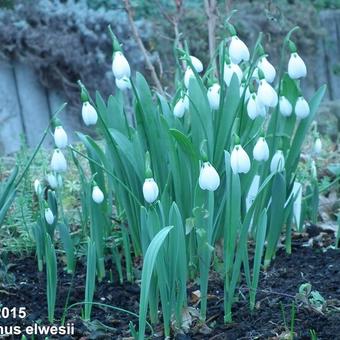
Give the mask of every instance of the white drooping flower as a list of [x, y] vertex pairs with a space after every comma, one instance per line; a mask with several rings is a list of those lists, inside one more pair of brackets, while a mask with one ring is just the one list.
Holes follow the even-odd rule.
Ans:
[[65, 172], [67, 169], [67, 163], [65, 158], [61, 150], [57, 149], [55, 149], [52, 156], [51, 163], [51, 167], [52, 171], [57, 172]]
[[102, 203], [104, 199], [104, 195], [101, 189], [96, 185], [95, 185], [92, 190], [92, 198], [94, 202], [98, 204]]
[[124, 91], [128, 89], [131, 89], [132, 86], [131, 85], [130, 78], [126, 77], [120, 78], [115, 78], [115, 83], [118, 89], [121, 89], [119, 90]]
[[159, 189], [157, 184], [153, 178], [146, 178], [144, 183], [143, 186], [143, 194], [145, 201], [151, 204], [152, 203], [157, 199], [159, 193]]
[[116, 79], [121, 79], [125, 77], [130, 78], [131, 74], [130, 66], [127, 60], [121, 51], [117, 51], [113, 53], [112, 69], [113, 73]]
[[254, 120], [258, 115], [257, 107], [256, 94], [254, 93], [252, 93], [248, 101], [247, 106], [247, 113], [250, 118], [250, 119]]
[[274, 107], [277, 105], [278, 101], [278, 97], [276, 92], [272, 86], [264, 79], [261, 79], [259, 83], [258, 91], [257, 93], [257, 97], [263, 104], [264, 105], [268, 107]]
[[255, 175], [249, 189], [246, 199], [246, 210], [248, 211], [253, 203], [258, 193], [260, 181], [260, 177], [259, 175]]
[[224, 81], [228, 87], [230, 85], [231, 81], [233, 75], [236, 74], [240, 84], [243, 77], [243, 73], [241, 69], [238, 64], [231, 63], [229, 64], [225, 64], [224, 67]]
[[46, 208], [45, 211], [45, 218], [46, 222], [50, 225], [52, 225], [54, 221], [54, 216], [50, 208]]
[[301, 215], [302, 197], [302, 187], [301, 183], [298, 182], [294, 182], [294, 184], [292, 192], [294, 198], [293, 209], [293, 216], [297, 227], [299, 228], [301, 219]]
[[288, 74], [291, 79], [298, 79], [306, 76], [307, 75], [307, 71], [306, 66], [304, 62], [300, 56], [295, 52], [292, 52], [288, 64]]
[[173, 112], [174, 116], [178, 118], [182, 118], [184, 115], [184, 114], [188, 109], [189, 104], [188, 102], [189, 100], [187, 96], [185, 94], [183, 97], [179, 98], [174, 107]]
[[267, 82], [271, 84], [274, 80], [276, 75], [276, 71], [273, 65], [269, 62], [265, 56], [263, 56], [260, 60], [257, 66], [258, 66], [259, 69], [261, 69]]
[[251, 165], [250, 160], [248, 155], [245, 151], [240, 144], [239, 144], [234, 147], [234, 148], [231, 154], [230, 163], [231, 161], [231, 167], [234, 174], [241, 173], [247, 173], [250, 169]]
[[58, 183], [57, 179], [55, 175], [51, 173], [49, 173], [46, 177], [46, 179], [51, 189], [56, 189], [58, 187]]
[[320, 154], [320, 153], [322, 149], [322, 142], [320, 138], [319, 137], [315, 139], [313, 150], [315, 154], [318, 154], [316, 155]]
[[271, 172], [279, 172], [284, 170], [285, 165], [285, 161], [284, 156], [282, 150], [277, 150], [274, 155], [271, 161], [270, 168]]
[[86, 126], [95, 125], [97, 122], [98, 116], [95, 108], [87, 101], [83, 103], [82, 110], [82, 118]]
[[202, 190], [214, 191], [219, 187], [220, 183], [220, 178], [215, 168], [208, 162], [204, 162], [201, 168], [199, 178], [199, 185]]
[[42, 189], [40, 181], [37, 178], [34, 182], [34, 189], [36, 194], [39, 195], [42, 193]]
[[190, 79], [194, 79], [195, 77], [194, 73], [190, 67], [188, 66], [185, 72], [184, 77], [184, 83], [187, 89], [188, 88], [189, 88]]
[[197, 73], [199, 73], [203, 71], [203, 65], [201, 61], [196, 57], [194, 56], [190, 56], [190, 59], [193, 66]]
[[209, 103], [210, 107], [212, 110], [216, 110], [219, 108], [220, 98], [220, 85], [216, 83], [209, 87], [209, 88], [207, 92], [207, 96]]
[[254, 147], [253, 152], [253, 156], [255, 160], [260, 161], [267, 161], [269, 158], [269, 148], [265, 138], [261, 137], [260, 137]]
[[310, 108], [308, 103], [301, 95], [297, 100], [295, 106], [295, 113], [298, 119], [302, 119], [306, 118], [309, 114], [310, 112]]
[[238, 64], [243, 60], [244, 61], [248, 61], [250, 56], [248, 48], [244, 42], [235, 35], [231, 39], [231, 41], [229, 47], [229, 54], [230, 58], [233, 63]]
[[62, 126], [56, 126], [54, 133], [54, 140], [56, 147], [60, 149], [65, 148], [68, 144], [68, 138], [66, 133]]
[[291, 115], [293, 109], [291, 104], [287, 98], [283, 96], [281, 96], [279, 100], [279, 108], [280, 112], [283, 116], [288, 117]]

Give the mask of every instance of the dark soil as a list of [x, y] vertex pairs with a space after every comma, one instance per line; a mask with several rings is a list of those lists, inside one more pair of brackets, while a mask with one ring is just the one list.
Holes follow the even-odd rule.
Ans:
[[[311, 339], [310, 331], [315, 330], [318, 339], [340, 339], [340, 309], [340, 250], [324, 249], [331, 237], [315, 233], [315, 228], [310, 230], [310, 234], [296, 237], [293, 242], [292, 254], [288, 256], [283, 249], [278, 251], [276, 258], [269, 269], [261, 274], [256, 309], [252, 314], [249, 310], [247, 289], [243, 285], [239, 288], [238, 300], [233, 307], [233, 324], [223, 325], [223, 283], [217, 274], [212, 275], [208, 305], [208, 325], [211, 329], [210, 334], [202, 334], [202, 328], [194, 322], [190, 334], [177, 336], [179, 340], [203, 339], [288, 339], [293, 303], [295, 308], [294, 339]], [[35, 322], [47, 323], [46, 282], [45, 273], [37, 273], [36, 259], [32, 256], [23, 258], [10, 257], [11, 266], [6, 277], [0, 272], [0, 301], [2, 306], [11, 307], [26, 307], [28, 315], [24, 320], [0, 319], [0, 326], [20, 325], [22, 328]], [[130, 315], [102, 307], [93, 306], [92, 322], [84, 322], [81, 318], [81, 306], [76, 306], [69, 311], [66, 321], [75, 323], [75, 333], [73, 337], [60, 335], [57, 339], [121, 339], [131, 337], [129, 326], [130, 321], [137, 325], [137, 319]], [[138, 313], [139, 288], [137, 284], [124, 283], [123, 285], [105, 280], [97, 285], [94, 301], [118, 307]], [[69, 304], [84, 301], [85, 267], [79, 262], [72, 282], [72, 275], [66, 273], [61, 264], [59, 267], [58, 282], [58, 293], [56, 311], [56, 325], [60, 321], [68, 295], [69, 294]], [[313, 290], [317, 290], [326, 301], [323, 310], [319, 312], [306, 303], [294, 299], [302, 283], [310, 283]], [[198, 288], [194, 283], [188, 290], [190, 297], [192, 291]], [[306, 246], [311, 237], [314, 237], [314, 244]], [[21, 337], [11, 337], [17, 340]]]

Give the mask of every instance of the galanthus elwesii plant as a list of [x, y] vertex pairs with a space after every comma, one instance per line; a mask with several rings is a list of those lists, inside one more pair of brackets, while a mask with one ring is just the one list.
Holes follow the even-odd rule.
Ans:
[[[283, 42], [280, 65], [275, 68], [263, 47], [262, 34], [251, 49], [240, 39], [233, 25], [226, 23], [226, 34], [215, 54], [216, 58], [204, 72], [203, 64], [186, 50], [176, 48], [177, 55], [183, 60], [178, 65], [177, 91], [171, 100], [151, 89], [142, 75], [138, 73], [132, 76], [129, 64], [115, 35], [110, 31], [113, 42], [113, 56], [112, 71], [116, 80], [127, 79], [129, 87], [116, 82], [117, 90], [105, 101], [98, 92], [92, 98], [83, 83], [79, 82], [83, 105], [82, 114], [85, 125], [95, 124], [97, 132], [105, 143], [99, 143], [92, 138], [78, 133], [86, 149], [86, 154], [72, 148], [73, 158], [79, 170], [84, 193], [90, 190], [95, 206], [84, 197], [82, 201], [83, 214], [87, 216], [90, 227], [89, 256], [96, 256], [89, 263], [96, 263], [98, 278], [103, 278], [105, 271], [104, 259], [112, 247], [118, 272], [122, 274], [119, 248], [125, 258], [126, 280], [134, 280], [133, 259], [142, 256], [143, 261], [139, 318], [139, 329], [132, 331], [138, 339], [145, 339], [147, 319], [154, 325], [158, 324], [161, 310], [165, 337], [169, 337], [172, 331], [181, 333], [183, 317], [188, 311], [186, 284], [195, 279], [200, 288], [200, 319], [203, 324], [206, 320], [209, 273], [217, 263], [224, 283], [224, 308], [225, 322], [232, 321], [232, 308], [242, 272], [249, 290], [250, 309], [254, 309], [259, 275], [262, 266], [267, 267], [275, 256], [281, 234], [285, 234], [285, 247], [290, 252], [291, 230], [300, 228], [302, 187], [295, 182], [302, 144], [314, 118], [325, 91], [324, 86], [310, 99], [304, 99], [302, 87], [307, 70], [292, 41], [293, 28]], [[52, 171], [61, 172], [67, 168], [58, 144], [51, 163]], [[117, 242], [112, 246], [112, 204], [119, 219]], [[133, 117], [128, 117], [124, 98], [126, 91], [131, 91], [133, 112]], [[87, 180], [79, 162], [81, 156], [89, 161], [92, 177]], [[253, 261], [249, 261], [249, 251], [255, 251]], [[222, 253], [216, 251], [216, 244], [222, 244]]]

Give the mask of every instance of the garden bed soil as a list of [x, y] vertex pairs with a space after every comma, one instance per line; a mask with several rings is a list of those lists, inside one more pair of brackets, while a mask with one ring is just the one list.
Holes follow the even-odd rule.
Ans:
[[[310, 331], [314, 330], [318, 339], [340, 339], [340, 251], [324, 247], [330, 244], [331, 236], [327, 234], [319, 235], [319, 229], [311, 228], [308, 234], [296, 236], [293, 240], [292, 255], [285, 254], [284, 249], [280, 249], [275, 260], [267, 271], [261, 273], [256, 309], [253, 313], [249, 311], [246, 288], [242, 284], [239, 290], [239, 298], [233, 309], [233, 322], [227, 325], [223, 324], [223, 283], [217, 274], [211, 276], [208, 306], [208, 325], [211, 330], [210, 334], [202, 334], [209, 329], [200, 326], [198, 321], [194, 321], [189, 335], [176, 335], [179, 340], [201, 339], [289, 339], [289, 328], [291, 324], [291, 315], [292, 305], [301, 284], [310, 283], [313, 290], [317, 290], [327, 302], [323, 311], [319, 312], [300, 301], [295, 303], [295, 314], [294, 330], [295, 339], [311, 339]], [[22, 328], [35, 322], [47, 324], [46, 282], [45, 273], [37, 272], [36, 259], [32, 256], [21, 258], [10, 256], [9, 276], [3, 277], [0, 287], [0, 301], [2, 306], [11, 307], [26, 307], [28, 315], [24, 320], [0, 319], [0, 326], [20, 325]], [[66, 321], [74, 323], [75, 332], [73, 336], [59, 336], [58, 339], [131, 339], [129, 328], [130, 320], [137, 326], [137, 319], [130, 315], [102, 307], [93, 306], [92, 322], [85, 322], [80, 317], [81, 307], [77, 306], [68, 311]], [[138, 284], [112, 282], [104, 280], [97, 284], [94, 301], [118, 307], [138, 313], [139, 288]], [[58, 324], [63, 313], [66, 299], [69, 292], [69, 304], [83, 301], [84, 295], [86, 270], [83, 264], [79, 263], [72, 282], [72, 275], [66, 273], [61, 264], [58, 270], [58, 286], [56, 308], [56, 324]], [[195, 305], [193, 292], [198, 288], [196, 283], [188, 288], [189, 296], [193, 298], [189, 305]], [[159, 332], [161, 340], [161, 328]]]

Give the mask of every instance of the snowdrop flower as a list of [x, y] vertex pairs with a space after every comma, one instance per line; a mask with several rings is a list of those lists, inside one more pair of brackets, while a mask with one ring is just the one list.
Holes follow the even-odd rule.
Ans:
[[247, 102], [250, 97], [251, 93], [250, 94], [249, 86], [245, 89], [245, 84], [243, 83], [241, 83], [240, 88], [240, 98], [243, 94], [244, 90], [245, 90], [245, 93], [244, 102]]
[[50, 225], [52, 225], [54, 221], [54, 216], [50, 208], [46, 208], [45, 211], [45, 218], [46, 222]]
[[125, 76], [124, 77], [115, 79], [115, 83], [118, 89], [122, 90], [120, 91], [125, 91], [127, 89], [131, 89], [131, 83], [129, 78]]
[[291, 115], [292, 111], [292, 106], [288, 99], [286, 97], [282, 96], [281, 95], [279, 102], [279, 108], [280, 112], [283, 116], [288, 117]]
[[316, 155], [320, 154], [320, 153], [322, 149], [322, 142], [320, 138], [319, 137], [315, 139], [314, 145], [313, 149], [315, 154], [318, 154]]
[[65, 172], [67, 169], [67, 163], [65, 158], [63, 154], [60, 149], [55, 149], [51, 160], [51, 167], [52, 171], [57, 172]]
[[219, 187], [220, 183], [220, 178], [215, 168], [208, 162], [204, 162], [201, 168], [199, 178], [199, 185], [202, 190], [214, 191]]
[[267, 161], [269, 158], [269, 148], [265, 138], [261, 137], [260, 137], [254, 147], [253, 152], [253, 156], [255, 160], [260, 161]]
[[304, 62], [300, 56], [295, 52], [293, 52], [290, 57], [288, 65], [288, 74], [291, 79], [298, 79], [306, 76], [307, 75], [307, 71], [306, 66]]
[[104, 195], [101, 189], [96, 185], [93, 187], [92, 194], [92, 198], [94, 202], [98, 204], [102, 203], [104, 199]]
[[301, 183], [297, 182], [295, 182], [293, 188], [292, 193], [295, 198], [293, 205], [293, 216], [297, 227], [299, 227], [300, 226], [301, 216], [302, 195], [302, 187]]
[[276, 74], [275, 68], [273, 66], [267, 59], [264, 55], [259, 61], [258, 66], [259, 69], [261, 69], [264, 75], [266, 80], [268, 83], [272, 83], [274, 81]]
[[41, 195], [42, 191], [42, 189], [40, 181], [37, 178], [34, 182], [34, 188], [35, 192], [37, 195]]
[[284, 156], [282, 150], [277, 150], [273, 157], [271, 161], [270, 168], [271, 172], [275, 172], [277, 171], [279, 172], [284, 170], [285, 165], [285, 161]]
[[247, 113], [250, 119], [254, 120], [258, 115], [257, 106], [256, 94], [254, 93], [252, 93], [247, 104]]
[[243, 60], [248, 61], [250, 56], [249, 51], [247, 47], [244, 42], [235, 35], [231, 37], [231, 41], [229, 47], [229, 55], [233, 63], [238, 64]]
[[188, 88], [189, 88], [190, 79], [194, 79], [195, 77], [194, 73], [190, 67], [187, 67], [187, 68], [184, 75], [184, 83], [187, 89]]
[[58, 182], [56, 176], [53, 174], [51, 173], [46, 176], [46, 179], [49, 185], [52, 189], [56, 189], [58, 186]]
[[310, 111], [309, 105], [305, 99], [301, 96], [297, 99], [295, 106], [295, 113], [298, 119], [303, 119], [307, 117], [309, 115]]
[[193, 66], [197, 73], [199, 73], [203, 71], [203, 65], [201, 61], [196, 57], [194, 56], [190, 56], [191, 62]]
[[209, 103], [210, 107], [212, 110], [216, 110], [219, 108], [220, 98], [220, 85], [216, 83], [209, 87], [209, 88], [207, 92], [207, 96]]
[[230, 85], [233, 74], [236, 74], [240, 84], [243, 76], [243, 73], [241, 69], [238, 64], [231, 63], [229, 64], [225, 64], [224, 67], [224, 76], [223, 76], [225, 84], [228, 86]]
[[267, 112], [266, 106], [264, 105], [258, 97], [258, 95], [256, 99], [256, 104], [257, 116], [260, 116], [265, 117]]
[[113, 73], [116, 79], [121, 79], [124, 77], [130, 78], [131, 74], [130, 66], [127, 60], [121, 51], [117, 51], [113, 53], [112, 69]]
[[60, 149], [65, 148], [68, 144], [68, 138], [66, 133], [62, 126], [56, 126], [54, 133], [54, 141], [56, 146]]
[[247, 173], [250, 169], [251, 165], [249, 157], [245, 151], [240, 144], [239, 144], [234, 147], [234, 148], [231, 154], [231, 158], [230, 158], [232, 170], [234, 174], [241, 173]]
[[151, 204], [152, 203], [157, 199], [159, 193], [159, 189], [157, 184], [153, 178], [146, 178], [144, 183], [143, 186], [143, 194], [145, 201]]
[[278, 98], [277, 94], [273, 88], [265, 79], [261, 79], [260, 81], [257, 95], [259, 99], [265, 106], [270, 107], [274, 107], [276, 106], [278, 102]]
[[246, 199], [246, 210], [248, 211], [253, 203], [258, 193], [260, 181], [260, 177], [259, 175], [255, 175], [249, 189]]
[[95, 125], [97, 122], [98, 116], [96, 111], [94, 107], [87, 101], [86, 100], [83, 104], [82, 109], [82, 117], [84, 122], [86, 126]]
[[189, 106], [189, 100], [187, 96], [185, 95], [179, 99], [176, 103], [174, 107], [173, 112], [174, 116], [178, 118], [182, 118], [184, 115], [185, 111], [187, 111]]

